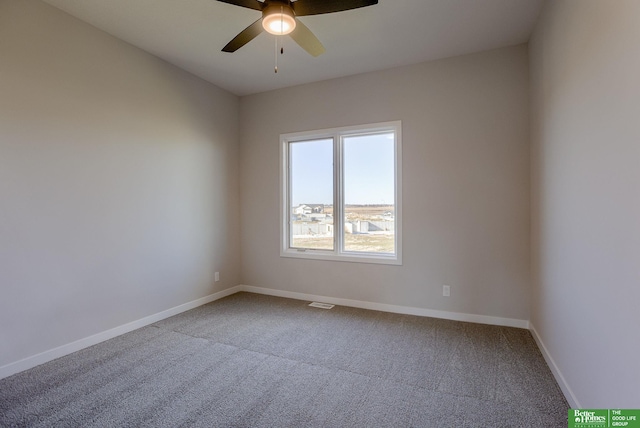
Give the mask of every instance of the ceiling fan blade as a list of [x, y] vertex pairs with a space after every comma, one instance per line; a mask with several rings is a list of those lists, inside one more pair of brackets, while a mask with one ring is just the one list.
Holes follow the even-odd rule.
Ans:
[[222, 50], [224, 52], [234, 52], [243, 46], [248, 43], [260, 34], [263, 30], [262, 22], [262, 18], [260, 18], [241, 32], [225, 46]]
[[298, 0], [291, 3], [291, 5], [297, 16], [303, 16], [323, 14], [344, 11], [374, 5], [378, 3], [378, 0]]
[[263, 7], [263, 3], [257, 0], [218, 0], [218, 1], [238, 6], [252, 9], [256, 10], [261, 11]]
[[315, 57], [320, 55], [325, 52], [325, 48], [313, 33], [300, 20], [296, 20], [296, 27], [294, 31], [290, 35], [294, 41], [310, 54]]

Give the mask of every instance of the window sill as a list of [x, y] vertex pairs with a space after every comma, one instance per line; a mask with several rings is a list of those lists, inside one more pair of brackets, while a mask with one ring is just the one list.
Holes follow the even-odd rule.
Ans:
[[337, 254], [333, 252], [328, 252], [320, 250], [309, 250], [311, 249], [301, 250], [290, 249], [281, 251], [280, 256], [286, 258], [294, 258], [331, 261], [358, 263], [360, 263], [394, 265], [402, 265], [402, 259], [396, 255], [381, 255], [369, 254], [349, 253]]

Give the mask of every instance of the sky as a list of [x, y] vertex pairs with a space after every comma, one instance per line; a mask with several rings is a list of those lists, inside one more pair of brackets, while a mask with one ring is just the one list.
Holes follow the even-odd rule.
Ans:
[[[394, 142], [392, 133], [345, 137], [343, 141], [344, 153], [344, 166], [345, 204], [394, 204]], [[302, 204], [333, 204], [333, 139], [321, 139], [319, 140], [300, 142], [291, 144], [290, 161], [292, 185], [292, 207]]]

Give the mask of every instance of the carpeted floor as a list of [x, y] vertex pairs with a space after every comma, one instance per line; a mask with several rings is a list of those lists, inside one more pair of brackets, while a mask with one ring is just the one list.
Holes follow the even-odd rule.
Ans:
[[306, 302], [246, 293], [238, 293], [5, 379], [0, 381], [0, 426], [51, 427], [389, 427], [566, 427], [567, 403], [529, 332], [525, 330], [339, 307], [329, 310], [310, 308]]

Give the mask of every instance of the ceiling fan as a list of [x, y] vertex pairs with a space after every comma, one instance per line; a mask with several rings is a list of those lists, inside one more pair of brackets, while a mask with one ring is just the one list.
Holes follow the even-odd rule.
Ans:
[[295, 1], [285, 0], [266, 0], [262, 2], [257, 0], [217, 0], [221, 2], [256, 10], [262, 12], [262, 17], [242, 31], [223, 48], [222, 52], [234, 52], [252, 40], [264, 31], [277, 35], [290, 35], [294, 41], [310, 54], [315, 57], [325, 52], [325, 48], [313, 33], [300, 21], [296, 17], [331, 13], [360, 8], [377, 4], [379, 0], [299, 0]]

